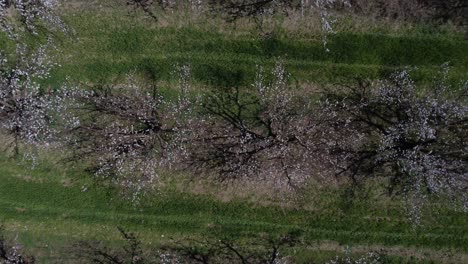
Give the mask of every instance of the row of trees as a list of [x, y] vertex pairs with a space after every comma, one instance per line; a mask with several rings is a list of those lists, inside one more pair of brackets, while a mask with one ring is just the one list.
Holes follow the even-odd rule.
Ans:
[[211, 11], [217, 15], [222, 14], [229, 20], [234, 20], [243, 17], [256, 17], [280, 13], [287, 15], [292, 11], [296, 11], [300, 12], [302, 16], [311, 12], [316, 13], [317, 9], [322, 15], [326, 13], [326, 9], [341, 10], [346, 7], [350, 11], [361, 15], [372, 16], [379, 18], [417, 22], [427, 21], [439, 23], [444, 23], [449, 21], [465, 28], [468, 23], [468, 19], [466, 15], [468, 8], [466, 1], [458, 0], [353, 0], [269, 0], [192, 0], [188, 1], [168, 0], [160, 0], [156, 1], [146, 0], [126, 0], [128, 4], [141, 8], [147, 13], [156, 18], [152, 12], [154, 5], [164, 10], [186, 7], [196, 11]]
[[[165, 245], [149, 248], [144, 246], [136, 234], [117, 228], [120, 233], [123, 246], [110, 248], [100, 242], [83, 241], [70, 245], [63, 251], [59, 261], [64, 262], [107, 264], [147, 264], [154, 263], [167, 264], [198, 263], [202, 264], [221, 263], [262, 264], [284, 264], [291, 263], [291, 257], [282, 255], [284, 250], [302, 244], [299, 232], [291, 232], [282, 236], [263, 235], [248, 243], [242, 242], [237, 239], [221, 238], [214, 236], [198, 239], [188, 238], [181, 240], [173, 240]], [[23, 249], [16, 243], [3, 236], [3, 229], [0, 225], [0, 263], [11, 264], [31, 264], [36, 263], [34, 256], [25, 254]], [[330, 264], [352, 264], [371, 263], [376, 264], [385, 263], [386, 254], [375, 252], [370, 252], [362, 256], [352, 257], [348, 251], [345, 256], [336, 256], [325, 263]]]
[[[202, 264], [219, 263], [264, 264], [281, 264], [294, 263], [291, 256], [282, 255], [285, 249], [304, 244], [299, 232], [290, 232], [284, 235], [277, 236], [273, 235], [263, 234], [251, 242], [247, 243], [243, 242], [238, 239], [221, 238], [216, 236], [210, 236], [203, 239], [197, 239], [187, 238], [183, 240], [174, 240], [167, 244], [159, 247], [146, 250], [142, 247], [137, 235], [119, 228], [122, 237], [125, 243], [125, 247], [114, 249], [110, 249], [99, 243], [82, 242], [77, 244], [73, 247], [72, 253], [77, 259], [97, 263], [118, 264], [129, 263], [133, 264], [156, 263], [170, 264], [187, 263], [198, 263]], [[325, 262], [327, 264], [361, 264], [368, 263], [377, 264], [386, 263], [386, 255], [382, 252], [370, 252], [366, 254], [355, 257], [351, 256], [350, 252], [346, 251], [344, 256], [337, 256]]]
[[123, 84], [82, 88], [62, 87], [60, 91], [41, 93], [37, 89], [31, 94], [26, 79], [16, 81], [22, 85], [2, 98], [2, 127], [12, 135], [16, 152], [20, 143], [27, 143], [39, 146], [66, 146], [71, 160], [84, 161], [97, 179], [112, 185], [120, 185], [136, 201], [141, 195], [157, 186], [158, 171], [169, 169], [187, 170], [202, 175], [218, 175], [218, 180], [229, 181], [241, 178], [253, 181], [273, 181], [291, 187], [302, 187], [311, 177], [328, 182], [332, 178], [340, 182], [347, 181], [356, 190], [365, 185], [368, 179], [379, 177], [387, 179], [388, 194], [407, 195], [419, 204], [429, 195], [446, 195], [467, 205], [467, 170], [467, 105], [466, 107], [467, 83], [457, 87], [447, 84], [448, 69], [444, 69], [436, 83], [429, 87], [416, 87], [406, 71], [395, 74], [388, 80], [373, 82], [359, 81], [355, 85], [335, 87], [310, 95], [290, 85], [284, 67], [279, 62], [271, 74], [265, 74], [260, 68], [257, 80], [252, 87], [219, 88], [207, 93], [197, 94], [189, 90], [190, 69], [186, 66], [179, 69], [181, 78], [179, 98], [167, 101], [155, 87], [133, 77]]
[[193, 169], [201, 175], [215, 174], [224, 181], [246, 178], [253, 180], [271, 180], [292, 187], [302, 186], [312, 177], [325, 180], [349, 181], [352, 187], [361, 187], [369, 178], [382, 177], [388, 179], [387, 187], [390, 194], [403, 194], [417, 201], [418, 206], [431, 194], [446, 195], [453, 199], [461, 199], [463, 205], [467, 206], [467, 148], [466, 125], [467, 113], [466, 98], [468, 86], [466, 82], [454, 87], [447, 81], [448, 65], [444, 66], [434, 85], [427, 87], [416, 87], [407, 71], [397, 73], [388, 80], [373, 82], [359, 81], [354, 85], [327, 89], [315, 94], [308, 94], [291, 85], [281, 62], [269, 74], [259, 67], [256, 80], [252, 87], [237, 87], [218, 89], [200, 95], [190, 91], [190, 67], [184, 66], [178, 68], [180, 78], [179, 97], [174, 100], [166, 100], [157, 88], [132, 76], [125, 83], [87, 87], [63, 87], [57, 91], [44, 91], [37, 81], [47, 77], [52, 64], [46, 51], [52, 40], [38, 47], [24, 45], [22, 28], [35, 35], [41, 34], [40, 29], [52, 27], [63, 32], [68, 31], [54, 11], [53, 1], [1, 1], [0, 20], [2, 27], [16, 46], [15, 56], [0, 56], [0, 126], [11, 135], [14, 152], [19, 155], [19, 146], [23, 143], [38, 146], [66, 146], [71, 160], [86, 161], [95, 178], [108, 184], [122, 186], [135, 201], [143, 194], [157, 185], [157, 171], [164, 169]]
[[188, 8], [193, 12], [198, 14], [205, 13], [222, 17], [229, 22], [232, 22], [243, 18], [252, 19], [256, 24], [259, 30], [263, 33], [265, 21], [265, 18], [278, 14], [287, 15], [292, 11], [299, 11], [303, 17], [307, 13], [312, 13], [319, 18], [322, 23], [323, 30], [327, 33], [333, 33], [332, 24], [332, 20], [329, 11], [332, 8], [341, 8], [350, 6], [349, 0], [299, 0], [295, 1], [285, 0], [192, 0], [188, 1], [168, 0], [151, 1], [149, 0], [126, 0], [127, 5], [141, 10], [147, 15], [157, 21], [158, 19], [155, 10], [155, 6], [165, 11], [171, 10]]

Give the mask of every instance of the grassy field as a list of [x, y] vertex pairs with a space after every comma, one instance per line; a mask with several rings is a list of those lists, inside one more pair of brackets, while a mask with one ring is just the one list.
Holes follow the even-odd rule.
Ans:
[[459, 79], [466, 76], [468, 61], [468, 42], [456, 37], [423, 35], [392, 35], [349, 32], [341, 32], [329, 37], [328, 52], [324, 48], [321, 35], [309, 33], [300, 35], [279, 32], [269, 37], [263, 37], [251, 32], [239, 35], [189, 24], [179, 27], [154, 27], [143, 22], [126, 20], [117, 14], [107, 17], [97, 17], [92, 12], [69, 17], [69, 24], [76, 30], [78, 40], [65, 41], [60, 52], [61, 67], [54, 71], [50, 80], [52, 85], [58, 85], [67, 77], [72, 80], [88, 82], [106, 82], [117, 76], [135, 71], [152, 76], [157, 80], [168, 81], [174, 80], [175, 65], [187, 64], [192, 67], [194, 81], [205, 85], [222, 86], [249, 85], [253, 82], [258, 65], [271, 68], [278, 60], [282, 60], [295, 81], [303, 83], [325, 83], [346, 82], [358, 77], [375, 79], [386, 76], [400, 69], [412, 68], [414, 80], [423, 82], [430, 80], [441, 64], [449, 61], [453, 68], [452, 79]]
[[[136, 207], [120, 200], [118, 194], [91, 184], [82, 170], [55, 164], [47, 159], [32, 171], [18, 161], [0, 153], [0, 222], [4, 224], [8, 235], [16, 236], [28, 251], [38, 256], [39, 263], [60, 262], [69, 246], [80, 240], [100, 240], [119, 245], [118, 226], [137, 233], [146, 245], [164, 243], [170, 238], [199, 237], [209, 234], [218, 234], [245, 239], [254, 238], [264, 233], [281, 234], [296, 230], [301, 231], [303, 243], [289, 253], [300, 263], [320, 263], [338, 254], [342, 254], [347, 245], [357, 254], [382, 249], [389, 254], [388, 263], [468, 263], [468, 236], [467, 215], [440, 207], [428, 212], [422, 227], [414, 228], [408, 220], [402, 202], [375, 195], [371, 199], [357, 202], [348, 208], [336, 193], [341, 190], [308, 189], [297, 203], [284, 207], [274, 201], [267, 206], [247, 198], [234, 198], [224, 202], [210, 191], [204, 194], [183, 191], [174, 183], [167, 183], [157, 194]], [[191, 66], [195, 85], [211, 87], [250, 85], [254, 79], [258, 65], [272, 68], [279, 59], [283, 61], [293, 81], [299, 84], [311, 83], [324, 85], [343, 82], [351, 82], [358, 77], [373, 79], [384, 77], [400, 69], [411, 69], [413, 78], [420, 83], [429, 83], [444, 62], [449, 62], [452, 67], [451, 77], [454, 82], [468, 79], [468, 43], [459, 33], [379, 32], [343, 31], [329, 37], [328, 53], [322, 45], [322, 35], [312, 32], [291, 32], [280, 28], [267, 38], [250, 29], [221, 28], [208, 23], [156, 26], [145, 20], [124, 16], [120, 13], [107, 12], [102, 15], [90, 10], [66, 13], [66, 21], [76, 33], [71, 37], [63, 37], [54, 52], [61, 66], [54, 69], [50, 79], [43, 81], [44, 85], [59, 89], [64, 82], [88, 84], [111, 82], [133, 71], [169, 88], [178, 79], [174, 73], [177, 65], [187, 64]], [[8, 46], [8, 41], [0, 37], [0, 44]]]
[[[65, 81], [91, 83], [109, 82], [125, 74], [135, 72], [143, 74], [154, 80], [165, 83], [176, 80], [174, 72], [177, 65], [190, 65], [193, 73], [193, 81], [202, 85], [217, 86], [232, 86], [241, 85], [248, 86], [253, 82], [258, 65], [271, 68], [279, 60], [283, 61], [293, 80], [299, 83], [317, 83], [321, 84], [351, 82], [357, 78], [381, 78], [401, 69], [410, 69], [415, 81], [425, 83], [430, 82], [442, 63], [449, 62], [452, 67], [451, 77], [454, 81], [466, 78], [468, 67], [468, 44], [463, 38], [462, 34], [450, 33], [399, 32], [385, 33], [380, 32], [342, 31], [328, 37], [328, 53], [324, 47], [322, 34], [308, 30], [291, 32], [280, 27], [273, 30], [266, 36], [249, 27], [217, 26], [208, 23], [209, 19], [191, 22], [189, 18], [179, 17], [190, 22], [160, 26], [139, 17], [130, 17], [124, 12], [107, 12], [102, 15], [98, 11], [72, 11], [65, 16], [67, 23], [74, 31], [74, 36], [63, 37], [54, 53], [61, 67], [56, 67], [45, 84], [57, 88]], [[0, 38], [0, 43], [6, 44], [5, 39]]]
[[[383, 208], [377, 199], [358, 203], [344, 211], [337, 203], [341, 202], [331, 195], [332, 192], [322, 191], [320, 201], [304, 197], [306, 206], [287, 208], [274, 205], [268, 206], [257, 205], [246, 199], [235, 199], [224, 203], [211, 195], [198, 195], [180, 191], [170, 185], [162, 189], [157, 197], [149, 199], [141, 206], [134, 207], [123, 201], [119, 200], [117, 195], [91, 185], [87, 191], [83, 192], [83, 187], [86, 183], [85, 177], [77, 177], [78, 170], [58, 170], [51, 165], [44, 164], [32, 171], [27, 166], [16, 163], [10, 159], [2, 157], [0, 161], [0, 215], [9, 233], [18, 235], [18, 239], [26, 248], [40, 256], [40, 260], [45, 263], [61, 257], [68, 246], [79, 240], [101, 240], [112, 242], [118, 241], [117, 226], [136, 232], [145, 243], [164, 243], [168, 238], [197, 237], [217, 233], [227, 237], [244, 238], [254, 238], [264, 233], [275, 234], [283, 234], [292, 231], [300, 231], [305, 244], [296, 249], [302, 251], [296, 257], [304, 263], [322, 256], [328, 256], [346, 245], [362, 249], [387, 249], [390, 255], [396, 257], [423, 259], [428, 256], [440, 260], [448, 253], [454, 254], [447, 259], [461, 263], [466, 260], [468, 240], [466, 233], [465, 214], [442, 209], [436, 210], [422, 228], [414, 229], [407, 219], [402, 206], [397, 202], [387, 202]], [[312, 206], [317, 205], [316, 210], [306, 209]]]

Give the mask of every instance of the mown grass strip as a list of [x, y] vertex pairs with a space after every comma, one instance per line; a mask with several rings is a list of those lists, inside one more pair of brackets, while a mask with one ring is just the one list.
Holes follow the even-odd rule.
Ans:
[[[85, 225], [101, 225], [110, 227], [123, 226], [143, 232], [151, 232], [155, 230], [175, 235], [200, 235], [222, 230], [223, 235], [235, 237], [240, 236], [254, 237], [261, 233], [281, 234], [293, 230], [301, 230], [308, 241], [330, 240], [348, 244], [361, 243], [391, 245], [411, 245], [438, 249], [443, 248], [457, 248], [463, 251], [467, 250], [468, 238], [463, 231], [464, 214], [451, 212], [449, 218], [436, 219], [437, 223], [445, 228], [429, 225], [419, 232], [414, 232], [411, 225], [400, 215], [394, 213], [390, 219], [383, 219], [376, 217], [368, 217], [363, 208], [340, 215], [333, 211], [314, 212], [308, 211], [256, 206], [240, 201], [223, 203], [208, 196], [187, 194], [174, 192], [161, 194], [144, 206], [133, 208], [122, 202], [110, 202], [110, 197], [97, 188], [82, 193], [79, 186], [66, 187], [53, 180], [33, 181], [22, 178], [26, 170], [17, 167], [10, 161], [3, 161], [0, 171], [0, 218], [10, 222], [22, 223], [27, 222], [35, 222], [66, 230], [69, 225], [75, 222]], [[68, 236], [76, 236], [71, 231]]]
[[90, 82], [109, 81], [117, 76], [135, 71], [144, 74], [150, 72], [160, 80], [173, 80], [174, 65], [187, 64], [192, 65], [195, 81], [215, 86], [247, 86], [251, 84], [257, 70], [256, 65], [270, 67], [281, 59], [293, 77], [302, 82], [331, 83], [344, 80], [350, 81], [357, 77], [374, 79], [384, 77], [391, 73], [407, 67], [415, 68], [414, 73], [416, 82], [427, 82], [431, 80], [442, 63], [449, 62], [453, 68], [452, 80], [466, 79], [468, 67], [468, 42], [452, 36], [410, 35], [401, 36], [344, 32], [329, 37], [328, 52], [324, 49], [320, 36], [281, 35], [263, 38], [254, 33], [238, 35], [201, 29], [195, 25], [181, 28], [169, 27], [155, 27], [149, 24], [126, 19], [116, 15], [89, 13], [68, 17], [69, 25], [77, 31], [75, 36], [62, 39], [56, 54], [63, 67], [55, 70], [47, 84], [58, 87], [67, 78], [73, 81]]

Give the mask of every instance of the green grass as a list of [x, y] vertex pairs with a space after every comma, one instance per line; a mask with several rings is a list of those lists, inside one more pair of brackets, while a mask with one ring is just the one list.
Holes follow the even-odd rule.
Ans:
[[375, 79], [387, 76], [391, 73], [406, 68], [411, 68], [417, 82], [429, 82], [441, 64], [449, 61], [453, 69], [451, 78], [455, 80], [467, 78], [468, 62], [468, 42], [462, 39], [449, 34], [445, 35], [418, 34], [392, 35], [373, 33], [341, 32], [329, 37], [327, 52], [322, 43], [322, 36], [315, 34], [288, 34], [286, 30], [265, 38], [254, 32], [242, 32], [234, 35], [232, 31], [222, 31], [195, 25], [157, 27], [144, 21], [133, 19], [119, 13], [113, 13], [102, 15], [91, 12], [83, 12], [67, 16], [67, 22], [76, 34], [68, 38], [63, 38], [56, 53], [62, 67], [56, 68], [46, 84], [57, 87], [67, 79], [76, 82], [108, 82], [114, 78], [134, 71], [152, 76], [157, 80], [171, 81], [177, 78], [174, 74], [175, 65], [188, 64], [193, 68], [193, 81], [212, 86], [248, 86], [253, 82], [258, 65], [270, 68], [279, 60], [284, 61], [286, 68], [298, 82], [332, 83], [352, 80], [357, 77]]
[[[177, 65], [187, 64], [192, 67], [193, 81], [202, 85], [219, 86], [249, 86], [254, 80], [258, 65], [271, 69], [279, 60], [283, 61], [292, 78], [301, 83], [310, 82], [323, 84], [352, 81], [356, 78], [383, 78], [396, 71], [408, 68], [412, 70], [415, 81], [422, 83], [430, 82], [442, 63], [449, 62], [453, 68], [450, 76], [452, 80], [467, 79], [468, 61], [468, 41], [451, 34], [418, 34], [392, 35], [376, 33], [340, 32], [329, 37], [327, 46], [330, 52], [323, 47], [322, 36], [315, 34], [291, 34], [283, 30], [265, 39], [255, 32], [242, 32], [234, 35], [235, 30], [227, 31], [196, 25], [157, 27], [144, 21], [130, 18], [117, 12], [104, 15], [92, 12], [84, 12], [66, 16], [67, 22], [76, 34], [67, 37], [61, 36], [55, 52], [57, 60], [62, 66], [54, 69], [50, 78], [43, 83], [58, 88], [66, 81], [86, 83], [109, 82], [120, 76], [133, 72], [144, 74], [159, 81], [173, 81], [178, 78], [174, 73]], [[10, 47], [4, 36], [0, 36], [0, 45]], [[38, 41], [34, 37], [31, 42]]]
[[[78, 240], [90, 240], [97, 239], [107, 241], [119, 240], [115, 228], [119, 226], [140, 233], [143, 241], [157, 243], [166, 241], [161, 236], [178, 238], [186, 236], [201, 236], [215, 232], [227, 237], [254, 238], [262, 233], [283, 234], [293, 230], [300, 230], [306, 243], [325, 241], [334, 241], [343, 245], [372, 245], [418, 247], [437, 250], [448, 249], [455, 249], [459, 252], [468, 252], [468, 238], [465, 231], [466, 214], [447, 211], [435, 216], [427, 224], [424, 229], [415, 231], [408, 222], [401, 208], [390, 205], [381, 210], [370, 201], [343, 212], [331, 204], [332, 208], [313, 211], [301, 209], [286, 209], [274, 206], [258, 206], [247, 201], [237, 200], [225, 203], [207, 195], [196, 195], [178, 192], [167, 188], [154, 198], [149, 199], [144, 205], [136, 208], [117, 198], [118, 196], [96, 186], [85, 192], [81, 192], [81, 186], [86, 183], [82, 176], [70, 170], [59, 170], [46, 163], [33, 171], [3, 156], [0, 161], [0, 217], [6, 225], [8, 232], [18, 233], [20, 239], [26, 246], [46, 255], [45, 259], [62, 255], [60, 244], [69, 244]], [[73, 183], [71, 187], [66, 187], [61, 180], [71, 178]], [[51, 244], [51, 249], [43, 250], [43, 244]]]

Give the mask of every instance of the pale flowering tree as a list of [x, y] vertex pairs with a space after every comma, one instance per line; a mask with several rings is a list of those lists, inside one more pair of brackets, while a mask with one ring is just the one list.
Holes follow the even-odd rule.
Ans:
[[157, 18], [154, 12], [154, 6], [157, 6], [163, 10], [171, 10], [175, 9], [179, 7], [189, 7], [192, 12], [197, 12], [204, 11], [206, 7], [206, 0], [186, 0], [182, 1], [172, 0], [156, 0], [158, 1], [150, 0], [126, 0], [127, 5], [132, 7], [136, 9], [139, 9], [157, 21]]
[[333, 17], [329, 11], [330, 7], [340, 4], [350, 8], [351, 5], [350, 0], [314, 0], [312, 4], [309, 4], [309, 8], [312, 7], [312, 9], [318, 10], [319, 15], [321, 20], [322, 30], [324, 33], [322, 40], [324, 47], [327, 52], [331, 52], [330, 51], [327, 46], [328, 42], [328, 35], [337, 34], [332, 25], [337, 21]]
[[57, 30], [66, 31], [67, 29], [60, 17], [57, 13], [56, 9], [59, 4], [57, 0], [0, 0], [0, 26], [4, 32], [8, 33], [11, 38], [17, 39], [25, 30], [36, 35], [43, 32], [48, 32], [51, 27]]
[[4, 237], [3, 233], [4, 229], [3, 226], [0, 226], [0, 263], [11, 264], [31, 264], [35, 263], [35, 257], [27, 256], [22, 252], [22, 248], [19, 244], [15, 242], [11, 242]]
[[166, 102], [167, 109], [166, 113], [166, 120], [171, 120], [172, 134], [171, 139], [168, 143], [166, 150], [166, 156], [163, 162], [164, 166], [175, 169], [176, 168], [184, 168], [183, 163], [189, 155], [189, 147], [192, 141], [191, 137], [193, 133], [193, 129], [197, 127], [198, 121], [196, 110], [200, 104], [201, 98], [199, 95], [191, 98], [190, 93], [193, 93], [191, 86], [191, 67], [187, 65], [176, 65], [176, 71], [174, 72], [179, 80], [179, 84], [177, 88], [179, 92], [177, 99], [171, 102]]
[[255, 18], [260, 17], [266, 15], [271, 15], [275, 13], [285, 11], [285, 8], [290, 7], [290, 1], [286, 1], [282, 0], [279, 1], [275, 0], [248, 0], [244, 1], [240, 0], [227, 0], [223, 1], [211, 1], [210, 4], [214, 7], [218, 7], [217, 11], [225, 14], [228, 20], [233, 21], [240, 18], [245, 17], [251, 17]]
[[[334, 20], [329, 10], [337, 6], [351, 7], [351, 0], [303, 0], [294, 2], [289, 0], [191, 0], [187, 1], [165, 0], [154, 1], [152, 0], [126, 0], [127, 5], [132, 6], [136, 9], [140, 9], [150, 17], [154, 18], [157, 22], [157, 18], [152, 8], [156, 4], [164, 10], [170, 9], [171, 10], [180, 7], [189, 6], [191, 11], [198, 13], [208, 11], [216, 15], [220, 15], [230, 22], [236, 21], [241, 18], [252, 18], [262, 33], [266, 18], [276, 14], [288, 15], [289, 10], [299, 11], [303, 17], [309, 11], [316, 13], [320, 16], [320, 20], [322, 24], [322, 29], [325, 34], [331, 34], [335, 33], [333, 26]], [[324, 36], [324, 46], [328, 40]]]
[[366, 179], [374, 177], [384, 177], [388, 179], [387, 186], [389, 193], [403, 195], [408, 198], [411, 216], [418, 222], [420, 209], [428, 198], [435, 195], [450, 198], [459, 202], [466, 210], [468, 204], [467, 193], [468, 181], [467, 138], [468, 110], [466, 99], [468, 86], [466, 82], [459, 87], [449, 86], [447, 79], [448, 70], [444, 70], [439, 79], [434, 85], [425, 89], [416, 87], [406, 71], [395, 74], [390, 80], [382, 81], [372, 84], [364, 82], [357, 86], [331, 92], [325, 96], [323, 107], [327, 117], [326, 126], [329, 130], [328, 143], [328, 152], [334, 160], [339, 175], [348, 175], [355, 186], [362, 184]]
[[173, 154], [178, 148], [172, 144], [174, 136], [179, 127], [183, 125], [182, 118], [178, 113], [183, 113], [185, 99], [181, 98], [177, 103], [168, 102], [152, 87], [129, 76], [127, 83], [113, 86], [95, 87], [91, 90], [84, 90], [73, 94], [73, 100], [68, 108], [72, 111], [79, 121], [70, 127], [66, 141], [73, 151], [72, 160], [85, 160], [90, 164], [90, 168], [96, 180], [105, 182], [111, 186], [121, 186], [122, 191], [130, 197], [133, 202], [138, 202], [142, 195], [156, 187], [158, 182], [157, 170], [171, 163], [177, 155]]
[[49, 35], [51, 29], [65, 31], [65, 26], [54, 11], [55, 1], [46, 1], [0, 0], [0, 29], [5, 32], [15, 46], [15, 54], [9, 54], [4, 50], [0, 50], [0, 127], [13, 136], [13, 144], [16, 154], [18, 154], [20, 142], [35, 144], [47, 144], [50, 140], [54, 130], [51, 125], [52, 97], [50, 92], [40, 88], [39, 81], [48, 78], [50, 70], [54, 65], [46, 51], [52, 46], [52, 39], [48, 38], [47, 42], [36, 47], [28, 46], [24, 40], [26, 34], [38, 35], [42, 33]]
[[46, 92], [45, 94], [40, 91], [40, 87], [37, 81], [48, 77], [49, 70], [52, 64], [49, 60], [45, 52], [45, 47], [40, 47], [35, 53], [30, 54], [28, 49], [22, 45], [18, 45], [16, 51], [16, 60], [11, 68], [5, 56], [0, 56], [0, 127], [4, 129], [13, 136], [12, 146], [14, 146], [15, 153], [19, 155], [19, 146], [21, 142], [32, 144], [46, 143], [51, 137], [53, 133], [53, 129], [50, 125], [49, 115], [51, 110], [51, 96]]
[[352, 257], [348, 251], [347, 251], [345, 256], [342, 257], [338, 256], [334, 259], [327, 262], [325, 263], [328, 264], [381, 264], [386, 263], [385, 257], [376, 252], [370, 252], [364, 255], [357, 257]]
[[278, 63], [272, 73], [273, 81], [267, 82], [263, 71], [259, 70], [257, 79], [253, 86], [254, 91], [236, 88], [214, 91], [206, 97], [203, 103], [201, 117], [191, 127], [189, 164], [201, 171], [215, 171], [221, 180], [231, 180], [240, 178], [273, 180], [279, 183], [287, 183], [291, 186], [296, 185], [306, 180], [313, 172], [317, 171], [320, 157], [316, 156], [314, 141], [317, 127], [313, 115], [310, 115], [307, 98], [295, 96], [287, 80], [288, 76], [285, 72], [282, 64]]
[[[276, 14], [286, 14], [290, 10], [298, 10], [304, 17], [307, 11], [315, 11], [319, 14], [322, 25], [322, 29], [325, 34], [330, 34], [334, 33], [333, 26], [334, 20], [329, 11], [332, 8], [337, 5], [350, 6], [350, 0], [302, 0], [296, 4], [289, 0], [226, 0], [224, 1], [211, 1], [212, 9], [225, 15], [228, 21], [233, 21], [245, 17], [254, 19], [260, 29], [262, 29], [264, 22], [264, 18]], [[326, 39], [324, 39], [324, 43], [326, 44]]]
[[70, 142], [74, 154], [73, 158], [79, 160], [86, 160], [91, 162], [93, 172], [97, 180], [108, 181], [113, 185], [121, 186], [132, 195], [132, 199], [137, 199], [143, 190], [146, 190], [147, 185], [152, 185], [156, 179], [156, 165], [155, 156], [161, 154], [156, 151], [164, 148], [168, 131], [162, 126], [159, 119], [161, 103], [161, 98], [148, 93], [131, 84], [120, 88], [110, 87], [96, 89], [89, 93], [83, 93], [79, 99], [83, 105], [75, 111], [80, 118], [80, 124], [69, 132], [74, 134]]

